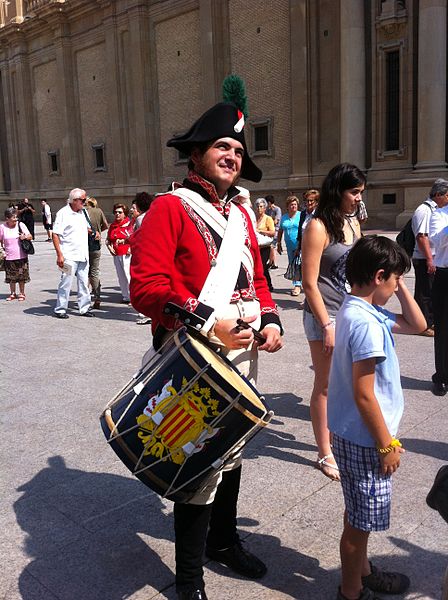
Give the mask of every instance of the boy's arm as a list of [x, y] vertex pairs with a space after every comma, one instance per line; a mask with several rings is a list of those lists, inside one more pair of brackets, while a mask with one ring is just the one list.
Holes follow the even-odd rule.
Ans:
[[396, 316], [396, 321], [392, 329], [393, 333], [412, 334], [422, 333], [427, 327], [427, 323], [419, 307], [406, 286], [403, 276], [398, 281], [398, 286], [396, 291], [396, 295], [401, 305], [402, 313]]
[[[386, 425], [381, 409], [375, 396], [374, 387], [376, 358], [369, 358], [361, 361], [354, 362], [352, 366], [353, 388], [354, 396], [357, 407], [365, 424], [376, 443], [378, 448], [387, 448], [393, 439]], [[391, 452], [384, 454], [379, 454], [383, 474], [392, 475], [400, 465], [400, 454], [405, 451], [399, 447], [393, 447]]]

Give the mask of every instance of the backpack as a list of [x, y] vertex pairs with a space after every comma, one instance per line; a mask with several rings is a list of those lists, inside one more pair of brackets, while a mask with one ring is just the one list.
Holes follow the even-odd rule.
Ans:
[[[412, 218], [407, 221], [405, 225], [396, 237], [396, 241], [401, 248], [403, 248], [410, 258], [412, 257], [415, 247], [416, 242], [412, 227]], [[432, 211], [432, 207], [426, 200], [423, 204], [427, 205]]]
[[435, 510], [437, 510], [444, 520], [448, 522], [448, 464], [440, 468], [436, 476], [431, 489], [427, 496], [426, 501], [428, 505]]

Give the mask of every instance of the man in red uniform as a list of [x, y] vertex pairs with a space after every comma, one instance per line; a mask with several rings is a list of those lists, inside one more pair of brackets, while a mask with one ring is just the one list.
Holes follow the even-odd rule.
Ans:
[[[250, 218], [238, 200], [239, 191], [235, 186], [240, 177], [253, 181], [260, 181], [262, 174], [249, 157], [244, 136], [244, 117], [233, 103], [219, 103], [202, 115], [186, 134], [170, 139], [167, 145], [190, 155], [189, 172], [182, 185], [174, 184], [171, 192], [157, 197], [141, 226], [132, 238], [131, 301], [134, 308], [152, 319], [154, 348], [158, 349], [171, 331], [185, 323], [199, 331], [215, 344], [221, 346], [222, 351], [244, 375], [255, 381], [258, 351], [276, 352], [282, 347], [280, 319], [265, 280], [256, 237]], [[241, 458], [237, 458], [187, 504], [174, 503], [174, 517], [176, 544], [176, 589], [180, 600], [206, 600], [202, 564], [204, 548], [207, 556], [250, 578], [260, 578], [266, 573], [266, 566], [255, 556], [243, 548], [236, 529], [236, 515], [241, 472]], [[213, 221], [224, 223], [224, 231], [231, 215], [243, 224], [236, 235], [235, 245], [241, 242], [242, 254], [232, 255], [231, 261], [238, 263], [227, 300], [224, 280], [222, 290], [208, 295], [204, 301], [203, 289], [210, 272], [217, 263], [228, 258], [219, 253], [224, 235]], [[243, 319], [262, 334], [266, 341], [256, 343], [252, 329], [237, 327], [237, 318]]]

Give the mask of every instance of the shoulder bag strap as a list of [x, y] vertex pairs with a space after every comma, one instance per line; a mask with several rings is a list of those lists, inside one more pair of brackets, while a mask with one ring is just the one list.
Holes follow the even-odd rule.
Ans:
[[93, 234], [96, 235], [96, 231], [91, 222], [86, 209], [84, 208], [82, 209], [85, 217], [88, 223], [89, 224]]

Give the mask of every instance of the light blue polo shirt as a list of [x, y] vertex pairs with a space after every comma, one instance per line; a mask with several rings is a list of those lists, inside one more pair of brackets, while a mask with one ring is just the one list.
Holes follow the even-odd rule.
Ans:
[[368, 303], [359, 297], [347, 295], [336, 317], [336, 338], [330, 374], [328, 394], [328, 424], [330, 431], [356, 444], [367, 447], [375, 447], [376, 443], [365, 425], [354, 400], [352, 370], [352, 363], [370, 358], [376, 358], [374, 391], [390, 433], [395, 436], [402, 416], [404, 403], [401, 386], [399, 365], [394, 346], [394, 339], [391, 331], [395, 321], [395, 315], [382, 308]]

